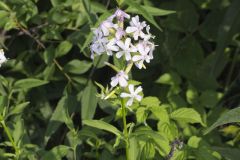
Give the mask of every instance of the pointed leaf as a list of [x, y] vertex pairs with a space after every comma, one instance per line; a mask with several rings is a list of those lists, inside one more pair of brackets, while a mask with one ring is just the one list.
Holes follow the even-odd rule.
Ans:
[[187, 123], [200, 123], [204, 126], [205, 126], [203, 122], [202, 121], [200, 114], [198, 112], [191, 108], [181, 108], [179, 109], [178, 109], [171, 113], [171, 118], [178, 121], [183, 121]]
[[125, 0], [124, 2], [131, 7], [136, 9], [137, 11], [138, 9], [139, 14], [140, 14], [145, 18], [152, 24], [161, 31], [163, 30], [159, 27], [159, 26], [154, 19], [152, 15], [150, 15], [148, 11], [139, 4], [134, 1], [129, 0]]
[[217, 127], [225, 124], [232, 123], [240, 123], [240, 107], [233, 109], [229, 111], [228, 112], [223, 114], [218, 120], [205, 131], [205, 134], [207, 134]]
[[81, 101], [82, 106], [81, 109], [81, 113], [82, 119], [92, 119], [95, 113], [95, 112], [97, 105], [97, 99], [96, 94], [97, 96], [97, 90], [96, 88], [92, 83], [91, 81], [85, 89], [84, 89]]
[[115, 127], [112, 125], [100, 120], [83, 120], [83, 124], [96, 128], [104, 130], [112, 133], [118, 136], [121, 136], [122, 133]]
[[27, 89], [36, 87], [47, 84], [48, 82], [49, 81], [40, 80], [38, 79], [29, 78], [25, 79], [22, 79], [15, 82], [13, 88], [16, 89]]

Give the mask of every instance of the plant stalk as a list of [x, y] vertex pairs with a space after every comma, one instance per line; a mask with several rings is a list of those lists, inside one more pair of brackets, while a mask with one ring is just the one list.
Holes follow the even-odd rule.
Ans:
[[15, 151], [15, 154], [18, 160], [19, 151], [18, 148], [15, 143], [11, 134], [10, 133], [10, 132], [4, 121], [5, 120], [1, 121], [1, 125], [2, 125], [5, 132], [13, 147]]
[[126, 160], [129, 160], [129, 140], [127, 127], [126, 116], [126, 109], [123, 98], [121, 101], [122, 111], [123, 128], [123, 133], [125, 141], [125, 146], [126, 156]]

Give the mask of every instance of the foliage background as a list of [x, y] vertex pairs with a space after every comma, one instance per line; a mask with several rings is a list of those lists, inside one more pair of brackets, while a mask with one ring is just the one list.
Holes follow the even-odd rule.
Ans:
[[[0, 45], [5, 51], [9, 61], [0, 68], [0, 118], [1, 122], [0, 133], [0, 159], [12, 159], [16, 156], [20, 159], [44, 159], [48, 160], [61, 159], [124, 159], [124, 153], [122, 141], [117, 147], [113, 147], [116, 137], [111, 133], [82, 125], [82, 120], [89, 119], [101, 119], [115, 126], [121, 130], [121, 123], [117, 106], [101, 100], [96, 97], [97, 91], [94, 80], [106, 86], [115, 73], [102, 63], [108, 59], [104, 56], [97, 58], [92, 62], [90, 58], [89, 44], [92, 36], [91, 29], [114, 11], [118, 5], [116, 1], [109, 0], [0, 0]], [[213, 160], [218, 159], [235, 160], [239, 159], [239, 141], [240, 137], [239, 116], [239, 92], [240, 88], [239, 63], [240, 0], [136, 0], [125, 0], [120, 7], [129, 13], [142, 15], [140, 20], [145, 20], [152, 24], [151, 31], [156, 37], [155, 42], [158, 46], [154, 53], [154, 61], [148, 65], [146, 70], [132, 70], [133, 79], [142, 82], [145, 97], [152, 96], [145, 100], [145, 107], [135, 108], [135, 112], [128, 115], [128, 121], [135, 123], [134, 131], [143, 130], [147, 128], [154, 132], [144, 133], [140, 139], [132, 140], [131, 159], [184, 159]], [[216, 121], [218, 122], [212, 128], [219, 127], [205, 135], [204, 130]], [[13, 141], [11, 143], [3, 125], [3, 121], [8, 128]], [[165, 140], [159, 139], [154, 137], [155, 133], [163, 136]], [[182, 112], [181, 108], [190, 108], [190, 113]], [[230, 108], [237, 108], [231, 112], [225, 113]], [[228, 115], [221, 116], [222, 112]], [[147, 137], [149, 133], [153, 138]], [[162, 124], [167, 121], [167, 126]]]

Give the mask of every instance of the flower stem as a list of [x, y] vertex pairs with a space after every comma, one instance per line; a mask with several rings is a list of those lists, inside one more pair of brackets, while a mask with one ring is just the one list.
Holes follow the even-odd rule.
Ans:
[[123, 127], [124, 127], [123, 131], [125, 142], [126, 157], [126, 160], [129, 160], [129, 140], [127, 127], [126, 116], [126, 108], [124, 102], [123, 98], [122, 100], [121, 98], [122, 113]]
[[3, 127], [3, 128], [5, 132], [13, 147], [15, 151], [15, 154], [18, 160], [19, 151], [18, 148], [15, 143], [12, 136], [11, 135], [9, 130], [4, 121], [3, 119], [1, 122], [0, 122]]

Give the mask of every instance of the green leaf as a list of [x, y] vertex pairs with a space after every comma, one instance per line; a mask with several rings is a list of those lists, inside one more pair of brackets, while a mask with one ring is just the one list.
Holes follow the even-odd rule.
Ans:
[[101, 54], [103, 55], [97, 56], [95, 57], [93, 61], [93, 63], [94, 67], [99, 68], [101, 68], [105, 66], [105, 62], [107, 62], [109, 58], [110, 57], [106, 54]]
[[14, 109], [11, 109], [7, 116], [8, 117], [12, 115], [18, 114], [23, 112], [23, 110], [27, 107], [30, 102], [23, 102], [25, 103], [21, 103], [17, 105], [14, 107], [12, 108]]
[[187, 123], [201, 123], [204, 127], [205, 125], [202, 121], [200, 114], [198, 112], [191, 108], [181, 108], [179, 109], [178, 109], [171, 113], [171, 118], [177, 121], [183, 121]]
[[190, 104], [194, 104], [198, 103], [198, 97], [199, 99], [198, 95], [198, 91], [194, 88], [195, 87], [189, 86], [186, 92], [186, 98], [188, 103]]
[[188, 143], [187, 143], [189, 147], [195, 148], [199, 148], [199, 143], [201, 142], [202, 138], [195, 136], [193, 136], [189, 138]]
[[156, 81], [156, 83], [166, 84], [171, 85], [179, 85], [181, 83], [181, 79], [179, 75], [177, 73], [173, 72], [169, 73], [165, 73], [159, 77]]
[[47, 84], [48, 82], [49, 81], [40, 80], [38, 79], [29, 78], [25, 79], [17, 80], [14, 84], [13, 88], [16, 89], [27, 89], [36, 87]]
[[175, 152], [172, 158], [170, 159], [175, 160], [186, 160], [186, 153], [184, 151], [180, 151], [179, 150], [175, 151]]
[[136, 115], [137, 123], [142, 123], [146, 121], [148, 115], [145, 107], [139, 107], [136, 112]]
[[55, 57], [60, 57], [65, 55], [70, 51], [72, 47], [72, 43], [68, 41], [64, 41], [60, 43], [56, 49]]
[[211, 65], [210, 71], [210, 75], [219, 76], [219, 75], [222, 71], [227, 63], [227, 58], [224, 51], [227, 46], [231, 41], [231, 39], [233, 36], [235, 34], [239, 32], [240, 24], [239, 18], [240, 14], [240, 1], [238, 0], [234, 0], [228, 8], [223, 21], [218, 31], [218, 35], [217, 42], [216, 52], [214, 55], [214, 60]]
[[129, 140], [129, 144], [130, 142], [129, 147], [129, 152], [130, 156], [129, 154], [130, 160], [138, 160], [139, 158], [140, 151], [140, 147], [138, 141], [136, 137], [131, 137]]
[[179, 136], [178, 132], [178, 128], [177, 128], [176, 124], [172, 123], [159, 121], [157, 125], [158, 129], [159, 132], [165, 136], [168, 140], [172, 141]]
[[25, 130], [24, 121], [21, 117], [22, 116], [16, 116], [15, 119], [15, 123], [13, 125], [13, 129], [11, 134], [14, 140], [14, 141], [16, 144], [21, 143]]
[[220, 98], [218, 92], [211, 90], [207, 90], [205, 91], [201, 94], [201, 95], [199, 99], [202, 105], [203, 104], [205, 107], [212, 108], [219, 102]]
[[55, 109], [48, 123], [47, 129], [45, 135], [45, 143], [46, 143], [52, 134], [58, 129], [61, 124], [65, 122], [65, 124], [70, 128], [74, 126], [71, 123], [71, 118], [68, 116], [76, 109], [77, 105], [77, 102], [75, 97], [68, 95], [64, 96], [59, 100], [59, 101], [56, 108]]
[[169, 120], [169, 116], [167, 111], [163, 106], [163, 105], [161, 106], [154, 106], [150, 107], [150, 109], [152, 113], [156, 119], [161, 121], [164, 122], [168, 123], [170, 122]]
[[137, 130], [131, 134], [133, 136], [140, 140], [141, 138], [141, 140], [150, 141], [148, 140], [154, 141], [156, 145], [162, 154], [165, 155], [169, 152], [170, 148], [169, 145], [169, 141], [165, 136], [158, 132], [156, 132], [146, 127], [144, 127], [142, 128], [138, 130]]
[[169, 15], [163, 25], [169, 29], [174, 30], [181, 32], [192, 32], [196, 31], [199, 24], [199, 16], [195, 6], [192, 1], [186, 0], [182, 0], [180, 1], [176, 1], [173, 3], [169, 3], [169, 8], [174, 8], [175, 11], [176, 9], [176, 14]]
[[69, 6], [73, 4], [73, 0], [51, 0], [51, 2], [54, 7], [58, 6], [62, 6], [60, 5], [65, 6]]
[[226, 157], [226, 160], [237, 160], [239, 159], [240, 151], [238, 148], [222, 147], [213, 147], [213, 151], [214, 150], [221, 154], [221, 157], [222, 155], [225, 159]]
[[11, 11], [11, 10], [7, 4], [1, 1], [0, 2], [0, 9], [5, 9], [3, 10]]
[[225, 113], [213, 124], [203, 133], [206, 134], [207, 134], [217, 127], [225, 124], [232, 123], [240, 123], [240, 107], [233, 109], [229, 111], [226, 113]]
[[141, 102], [141, 105], [149, 107], [155, 106], [159, 106], [160, 102], [160, 101], [157, 97], [153, 97], [149, 96], [144, 98], [143, 98]]
[[83, 124], [96, 128], [110, 132], [116, 135], [116, 136], [120, 136], [122, 135], [121, 131], [119, 131], [116, 127], [112, 126], [112, 125], [100, 120], [83, 120]]
[[98, 2], [91, 1], [91, 8], [93, 12], [100, 13], [104, 13], [108, 11], [109, 10], [107, 10], [105, 5]]
[[58, 145], [60, 146], [57, 146], [52, 149], [44, 154], [42, 158], [44, 160], [59, 160], [61, 159], [68, 154], [71, 149], [70, 147], [62, 145]]
[[[144, 8], [144, 10], [148, 11], [149, 14], [153, 16], [163, 16], [171, 14], [176, 13], [176, 11], [168, 10], [160, 9], [155, 7], [149, 6], [145, 6], [141, 5], [142, 8]], [[133, 7], [130, 7], [126, 9], [126, 12], [136, 13], [137, 14], [141, 14], [138, 9]]]
[[152, 15], [150, 15], [148, 11], [139, 4], [134, 1], [126, 0], [124, 2], [131, 7], [136, 9], [137, 11], [138, 9], [139, 14], [140, 14], [145, 18], [152, 24], [161, 31], [163, 30], [159, 27], [159, 26], [154, 19]]
[[76, 59], [69, 62], [64, 66], [64, 70], [70, 73], [78, 74], [82, 74], [86, 72], [91, 68], [92, 64], [93, 63], [83, 60], [84, 61], [76, 60]]
[[143, 155], [140, 157], [145, 157], [147, 159], [153, 159], [155, 154], [155, 147], [154, 143], [152, 143], [148, 141], [146, 141], [145, 146], [144, 144], [141, 154]]
[[85, 89], [84, 89], [81, 101], [81, 106], [82, 104], [81, 111], [81, 115], [82, 119], [92, 119], [95, 113], [95, 112], [97, 105], [97, 99], [96, 94], [97, 96], [97, 90], [96, 88], [92, 83], [91, 81]]

